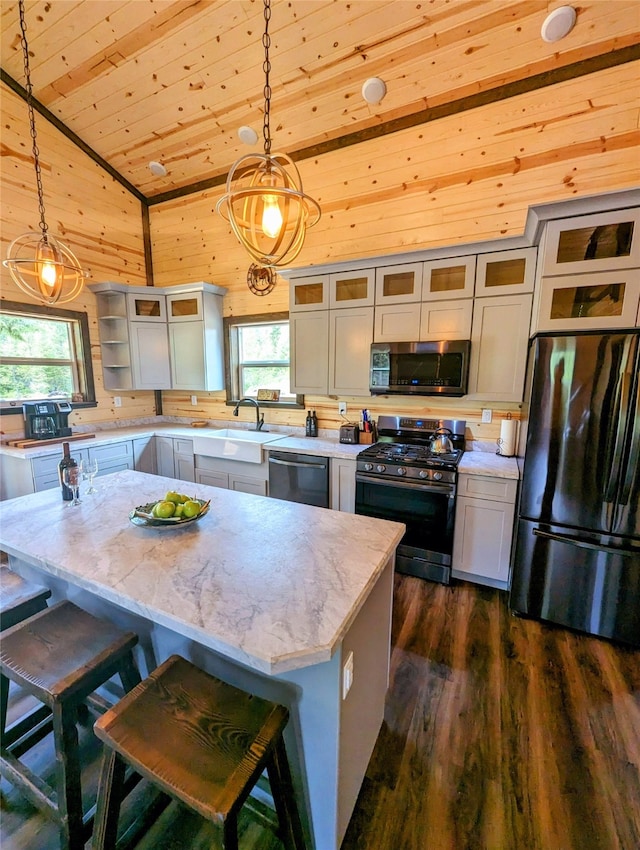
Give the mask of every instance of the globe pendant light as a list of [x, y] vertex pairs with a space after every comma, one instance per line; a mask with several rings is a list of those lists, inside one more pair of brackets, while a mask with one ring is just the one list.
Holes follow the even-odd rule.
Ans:
[[41, 172], [37, 142], [29, 61], [29, 50], [26, 35], [26, 26], [24, 14], [24, 0], [19, 0], [21, 43], [23, 50], [28, 110], [40, 217], [40, 232], [31, 232], [21, 235], [11, 243], [3, 265], [9, 269], [12, 279], [25, 294], [46, 304], [64, 303], [73, 300], [82, 289], [86, 275], [82, 270], [77, 259], [70, 249], [49, 234], [45, 217]]
[[234, 163], [228, 175], [225, 195], [217, 202], [216, 209], [230, 224], [237, 238], [257, 264], [267, 267], [283, 266], [291, 263], [299, 253], [304, 242], [306, 231], [320, 220], [321, 212], [317, 202], [304, 193], [299, 170], [287, 154], [271, 153], [270, 122], [270, 104], [271, 98], [269, 49], [270, 45], [269, 24], [271, 15], [270, 0], [264, 0], [265, 30], [262, 41], [265, 51], [263, 67], [265, 74], [264, 96], [265, 100], [263, 129], [264, 141], [264, 154], [250, 154], [243, 156]]

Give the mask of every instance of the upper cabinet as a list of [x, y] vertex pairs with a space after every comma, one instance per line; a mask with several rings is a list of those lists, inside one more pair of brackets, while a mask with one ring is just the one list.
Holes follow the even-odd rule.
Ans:
[[375, 291], [375, 269], [363, 269], [361, 270], [329, 274], [329, 307], [333, 309], [340, 308], [347, 308], [367, 306], [373, 306]]
[[290, 281], [290, 313], [329, 308], [329, 274], [325, 275], [308, 276], [297, 278], [293, 277]]
[[503, 295], [515, 295], [534, 291], [537, 248], [528, 248], [488, 253], [479, 255], [477, 261], [475, 293], [476, 297]]
[[377, 268], [375, 272], [375, 305], [410, 303], [420, 301], [422, 297], [423, 263], [415, 263]]
[[462, 256], [442, 260], [426, 261], [423, 265], [423, 277], [422, 300], [427, 301], [446, 300], [462, 298], [472, 298], [474, 294], [474, 284], [476, 269], [476, 256]]
[[546, 224], [542, 275], [565, 275], [584, 272], [608, 271], [640, 267], [640, 210], [620, 210], [551, 221]]
[[227, 289], [203, 282], [164, 288], [160, 292], [146, 287], [130, 287], [124, 284], [106, 282], [89, 285], [96, 296], [105, 389], [180, 389], [213, 391], [224, 388], [222, 297]]

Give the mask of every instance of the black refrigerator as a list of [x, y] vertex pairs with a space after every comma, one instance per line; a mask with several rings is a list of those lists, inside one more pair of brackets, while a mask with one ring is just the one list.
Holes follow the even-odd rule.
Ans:
[[538, 335], [530, 348], [523, 475], [512, 564], [510, 607], [515, 612], [640, 647], [640, 330], [570, 334]]

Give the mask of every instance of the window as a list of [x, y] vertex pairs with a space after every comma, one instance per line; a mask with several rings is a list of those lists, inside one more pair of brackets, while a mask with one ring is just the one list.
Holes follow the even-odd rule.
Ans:
[[4, 301], [0, 307], [0, 405], [5, 413], [13, 408], [22, 412], [21, 402], [44, 399], [62, 399], [82, 404], [95, 404], [95, 394], [89, 342], [87, 315], [83, 313], [49, 307]]
[[277, 402], [260, 402], [261, 406], [288, 406], [303, 407], [303, 398], [290, 392], [290, 358], [288, 313], [225, 318], [225, 347], [227, 378], [227, 401], [231, 403], [243, 397], [257, 398], [258, 390], [279, 390], [281, 399]]

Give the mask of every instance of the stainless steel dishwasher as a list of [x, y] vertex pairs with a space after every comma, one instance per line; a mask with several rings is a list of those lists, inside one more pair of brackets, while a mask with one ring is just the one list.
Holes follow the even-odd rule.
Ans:
[[291, 501], [323, 507], [329, 507], [329, 458], [310, 455], [285, 452], [269, 451], [269, 495], [274, 498]]

